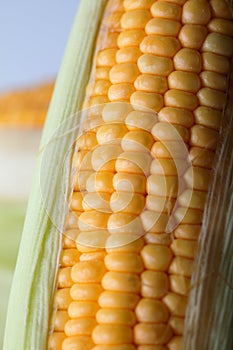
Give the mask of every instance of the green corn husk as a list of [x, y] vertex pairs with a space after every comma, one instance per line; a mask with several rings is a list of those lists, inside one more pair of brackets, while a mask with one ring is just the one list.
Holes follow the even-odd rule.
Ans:
[[[64, 58], [56, 84], [41, 142], [40, 151], [38, 157], [35, 176], [33, 182], [33, 188], [30, 198], [18, 258], [16, 269], [11, 292], [5, 333], [4, 350], [46, 349], [48, 328], [57, 263], [61, 241], [61, 235], [58, 229], [50, 219], [49, 213], [61, 227], [66, 213], [64, 199], [68, 191], [68, 173], [65, 177], [66, 181], [62, 193], [60, 188], [61, 172], [61, 160], [65, 158], [67, 150], [72, 146], [70, 133], [56, 142], [50, 144], [51, 151], [45, 161], [43, 161], [43, 154], [51, 138], [58, 127], [65, 122], [65, 130], [72, 130], [77, 120], [71, 117], [81, 108], [85, 92], [83, 88], [87, 83], [89, 78], [95, 41], [101, 17], [106, 0], [86, 0], [81, 3], [69, 40]], [[41, 193], [40, 174], [43, 162], [43, 174], [46, 179], [46, 186], [43, 190], [43, 197]]]
[[12, 280], [17, 256], [17, 253], [20, 241], [26, 209], [26, 202], [21, 200], [14, 201], [4, 200], [0, 200], [0, 349], [2, 349], [6, 315], [9, 295]]
[[[76, 124], [79, 118], [70, 118], [76, 111], [81, 109], [85, 91], [84, 87], [88, 81], [90, 73], [95, 40], [102, 12], [106, 1], [102, 0], [83, 0], [71, 34], [66, 53], [56, 85], [41, 144], [41, 151], [38, 158], [37, 169], [26, 219], [10, 301], [5, 337], [4, 350], [42, 350], [46, 348], [52, 299], [61, 243], [60, 229], [64, 221], [66, 211], [65, 198], [69, 195], [69, 170], [71, 166], [72, 145], [77, 131]], [[232, 127], [232, 103], [230, 101], [224, 116], [225, 122], [221, 131], [221, 138], [214, 167], [212, 189], [209, 194], [202, 233], [200, 238], [199, 251], [192, 283], [192, 287], [186, 322], [185, 338], [186, 350], [231, 350], [232, 336], [230, 330], [232, 326], [232, 312], [233, 308], [232, 285], [233, 274], [232, 257], [233, 250], [231, 237], [233, 233], [232, 204]], [[61, 136], [51, 139], [57, 129], [63, 124]], [[62, 174], [62, 159], [66, 159], [67, 170]], [[232, 102], [232, 93], [230, 97]]]
[[232, 134], [233, 130], [233, 67], [232, 65], [230, 81], [228, 102], [224, 114], [220, 135], [212, 177], [203, 219], [202, 230], [199, 241], [199, 247], [195, 264], [195, 270], [192, 277], [191, 288], [185, 322], [186, 326], [185, 333], [186, 349], [195, 350], [199, 349], [214, 350], [228, 350], [233, 349], [233, 237], [233, 138]]

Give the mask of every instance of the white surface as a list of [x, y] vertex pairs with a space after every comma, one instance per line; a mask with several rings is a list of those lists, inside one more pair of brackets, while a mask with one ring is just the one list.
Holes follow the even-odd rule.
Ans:
[[12, 130], [2, 129], [0, 132], [0, 199], [27, 199], [30, 191], [33, 173], [41, 135], [41, 131], [33, 130]]

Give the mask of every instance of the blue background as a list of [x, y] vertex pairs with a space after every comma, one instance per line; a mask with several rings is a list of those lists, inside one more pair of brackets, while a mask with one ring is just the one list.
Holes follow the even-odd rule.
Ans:
[[0, 20], [0, 92], [16, 88], [30, 85], [54, 78], [58, 71], [62, 59], [69, 34], [80, 0], [59, 0], [42, 0], [38, 1], [28, 0], [10, 0], [6, 1], [0, 0], [1, 7]]

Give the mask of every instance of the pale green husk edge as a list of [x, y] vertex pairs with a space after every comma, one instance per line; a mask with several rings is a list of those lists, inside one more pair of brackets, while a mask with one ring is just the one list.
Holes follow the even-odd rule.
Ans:
[[[6, 326], [3, 350], [41, 350], [46, 348], [52, 299], [58, 259], [61, 243], [61, 235], [58, 228], [51, 222], [50, 217], [56, 218], [57, 227], [62, 227], [66, 210], [64, 200], [68, 192], [68, 182], [69, 174], [65, 174], [66, 182], [61, 193], [60, 184], [61, 169], [58, 168], [60, 160], [66, 158], [67, 150], [71, 145], [70, 141], [72, 137], [70, 133], [61, 138], [59, 142], [52, 143], [49, 154], [45, 161], [43, 157], [54, 133], [61, 124], [67, 124], [65, 129], [70, 130], [75, 127], [76, 118], [70, 118], [76, 111], [80, 110], [84, 99], [85, 89], [90, 73], [96, 37], [106, 0], [82, 0], [70, 36], [63, 61], [56, 84], [41, 142], [33, 184], [33, 188], [30, 196], [22, 238], [20, 246], [16, 269], [11, 291]], [[42, 192], [40, 181], [44, 173], [46, 177], [46, 185]]]

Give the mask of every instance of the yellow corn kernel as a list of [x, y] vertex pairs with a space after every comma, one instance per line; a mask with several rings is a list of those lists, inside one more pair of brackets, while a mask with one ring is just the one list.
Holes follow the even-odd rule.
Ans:
[[197, 74], [191, 73], [190, 72], [174, 71], [169, 75], [168, 80], [168, 84], [170, 89], [175, 89], [182, 90], [190, 92], [195, 93], [200, 89], [201, 85], [200, 79]]
[[167, 84], [166, 78], [164, 77], [157, 76], [145, 74], [141, 74], [143, 75], [139, 75], [137, 79], [135, 80], [134, 85], [137, 90], [145, 91], [149, 92], [153, 92], [157, 93], [162, 94], [168, 89]]
[[80, 254], [79, 253], [77, 250], [78, 249], [63, 249], [62, 253], [61, 254], [60, 261], [60, 265], [63, 267], [72, 266], [77, 262], [78, 262]]
[[75, 240], [77, 236], [78, 232], [78, 230], [74, 229], [76, 230], [68, 230], [64, 232], [63, 233], [63, 240], [62, 238], [63, 244], [63, 248], [66, 249], [66, 248], [71, 249], [76, 247]]
[[138, 254], [134, 253], [109, 253], [111, 254], [107, 254], [104, 261], [107, 269], [112, 271], [127, 272], [134, 273], [138, 273], [142, 272], [143, 268], [142, 262], [140, 257]]
[[139, 323], [135, 326], [134, 331], [134, 335], [135, 343], [138, 344], [146, 344], [150, 345], [167, 344], [169, 340], [172, 336], [172, 331], [169, 325], [161, 324]]
[[[179, 39], [183, 47], [191, 48], [192, 49], [197, 49], [197, 50], [201, 48], [204, 41], [207, 35], [208, 31], [206, 27], [198, 25], [187, 24], [182, 27], [180, 32], [179, 35]], [[205, 42], [203, 46], [204, 48], [205, 46]]]
[[146, 268], [149, 269], [157, 271], [166, 271], [171, 261], [172, 255], [171, 249], [165, 246], [162, 246], [149, 244], [144, 246], [141, 252], [141, 255]]
[[133, 342], [133, 337], [132, 330], [130, 327], [123, 325], [113, 325], [101, 324], [96, 326], [93, 332], [92, 337], [95, 343], [98, 344], [104, 344], [102, 345], [110, 344], [115, 345], [119, 344], [130, 343], [129, 344]]
[[210, 3], [213, 15], [213, 17], [217, 17], [229, 19], [232, 19], [232, 16], [230, 11], [229, 10], [227, 3], [224, 1], [220, 2], [217, 0], [211, 0]]
[[148, 177], [147, 182], [147, 190], [148, 194], [161, 196], [163, 197], [176, 198], [178, 190], [178, 177], [176, 176], [171, 176], [165, 177], [161, 175], [153, 174]]
[[54, 296], [54, 306], [55, 308], [60, 310], [64, 310], [68, 309], [69, 304], [71, 303], [72, 299], [70, 295], [70, 288], [60, 288], [62, 289], [57, 289]]
[[89, 231], [107, 228], [107, 223], [109, 218], [109, 214], [108, 213], [104, 213], [100, 211], [99, 212], [97, 211], [91, 210], [93, 211], [83, 212], [80, 216], [78, 222], [78, 226], [81, 231]]
[[162, 300], [167, 306], [172, 316], [184, 317], [185, 315], [186, 308], [187, 304], [187, 297], [183, 296], [173, 293], [168, 293]]
[[179, 108], [183, 108], [192, 111], [198, 106], [198, 100], [195, 94], [189, 92], [172, 89], [166, 92], [164, 96], [164, 101], [166, 106], [174, 107]]
[[205, 52], [202, 54], [203, 64], [203, 68], [206, 70], [213, 71], [222, 74], [227, 74], [228, 70], [229, 72], [230, 63], [228, 58], [214, 53], [209, 52]]
[[171, 158], [176, 160], [177, 159], [183, 159], [186, 157], [187, 153], [187, 149], [184, 143], [180, 141], [167, 141], [159, 142], [161, 141], [156, 141], [152, 147], [151, 152], [152, 156], [155, 158]]
[[72, 319], [67, 321], [65, 327], [65, 334], [69, 337], [71, 336], [82, 335], [86, 336], [91, 335], [96, 324], [96, 322], [94, 318], [85, 318]]
[[79, 262], [73, 266], [71, 271], [71, 275], [73, 282], [80, 283], [96, 283], [101, 281], [103, 276], [105, 272], [105, 267], [103, 262], [101, 261], [81, 261], [83, 262]]
[[109, 80], [109, 72], [111, 68], [109, 67], [99, 67], [97, 68], [96, 69], [95, 73], [95, 77], [98, 81], [98, 79], [101, 80]]
[[177, 350], [184, 349], [183, 339], [184, 338], [180, 336], [176, 336], [172, 338], [168, 344], [168, 349], [171, 350]]
[[77, 248], [80, 252], [85, 253], [100, 251], [101, 250], [105, 247], [107, 239], [108, 239], [109, 233], [108, 231], [102, 228], [98, 229], [100, 230], [85, 231], [81, 231], [78, 236], [76, 240], [77, 246]]
[[175, 231], [175, 236], [176, 238], [180, 238], [190, 240], [197, 240], [200, 234], [201, 226], [202, 225], [186, 225], [182, 224], [177, 227]]
[[144, 152], [137, 152], [127, 151], [129, 152], [124, 152], [120, 155], [116, 161], [115, 167], [117, 172], [121, 173], [122, 172], [131, 173], [129, 174], [147, 175], [149, 172], [150, 167], [151, 157], [150, 155]]
[[95, 193], [88, 193], [83, 196], [83, 202], [82, 204], [85, 211], [89, 211], [95, 209], [93, 210], [102, 211], [108, 213], [112, 212], [111, 211], [110, 206], [109, 200], [110, 202], [110, 193], [102, 192], [98, 192], [100, 193], [93, 192]]
[[202, 51], [205, 52], [210, 52], [216, 54], [217, 54], [228, 57], [232, 57], [233, 53], [233, 39], [230, 37], [222, 34], [216, 33], [212, 32], [214, 33], [209, 33], [204, 42], [202, 47]]
[[176, 201], [169, 198], [156, 196], [154, 195], [147, 195], [146, 200], [146, 208], [151, 211], [169, 213], [171, 213], [172, 210], [175, 202]]
[[97, 67], [112, 67], [116, 62], [115, 56], [116, 56], [117, 49], [112, 48], [110, 49], [106, 49], [99, 52], [97, 58]]
[[122, 234], [113, 235], [109, 237], [110, 244], [107, 246], [106, 251], [109, 253], [119, 253], [117, 252], [124, 253], [139, 253], [142, 248], [144, 244], [144, 240], [140, 237], [136, 239], [135, 240], [135, 235], [131, 235], [122, 233]]
[[[119, 345], [97, 345], [93, 347], [92, 350], [119, 350]], [[122, 350], [136, 350], [135, 346], [130, 344], [122, 344], [120, 345]]]
[[68, 288], [72, 286], [71, 271], [71, 267], [62, 267], [64, 268], [60, 268], [58, 274], [58, 280], [57, 282], [58, 288]]
[[119, 84], [111, 85], [111, 86], [108, 91], [108, 97], [110, 101], [122, 101], [126, 100], [126, 101], [130, 99], [130, 97], [135, 90], [134, 86], [131, 84], [125, 84], [121, 83]]
[[72, 210], [79, 211], [83, 211], [82, 203], [83, 197], [82, 193], [80, 192], [73, 192], [71, 200], [70, 207]]
[[139, 74], [139, 72], [136, 64], [134, 63], [122, 63], [120, 64], [114, 65], [110, 71], [110, 80], [112, 84], [129, 83], [133, 83]]
[[61, 332], [63, 332], [65, 327], [66, 322], [69, 320], [69, 316], [67, 312], [68, 311], [61, 310], [59, 310], [53, 315], [51, 323], [54, 331]]
[[123, 11], [113, 11], [112, 13], [110, 12], [108, 16], [103, 17], [102, 26], [114, 31], [119, 32], [121, 29], [121, 20], [123, 13]]
[[189, 140], [189, 133], [188, 129], [180, 125], [172, 125], [166, 122], [157, 122], [159, 123], [155, 124], [151, 132], [154, 137], [155, 140], [163, 141], [165, 140], [169, 141], [174, 140], [182, 140], [187, 143]]
[[104, 275], [102, 280], [101, 282], [104, 289], [106, 290], [118, 292], [133, 293], [139, 293], [140, 287], [140, 279], [138, 275], [131, 273], [118, 272], [114, 271], [109, 271]]
[[129, 11], [137, 9], [150, 9], [151, 5], [153, 4], [154, 0], [124, 0], [124, 7], [126, 11]]
[[134, 310], [139, 300], [139, 295], [132, 293], [126, 293], [114, 291], [105, 291], [100, 294], [100, 296], [98, 302], [101, 308], [111, 308], [116, 309], [114, 308], [121, 309], [132, 309]]
[[113, 102], [105, 105], [102, 112], [102, 117], [105, 123], [110, 123], [114, 122], [118, 123], [125, 122], [125, 120], [128, 115], [132, 110], [132, 106], [128, 103], [122, 102]]
[[136, 63], [141, 54], [139, 48], [135, 47], [124, 47], [126, 48], [119, 49], [116, 54], [116, 61], [118, 64], [121, 63]]
[[95, 317], [95, 315], [99, 307], [98, 303], [93, 301], [72, 301], [69, 306], [68, 311], [69, 317], [71, 318], [90, 317]]
[[169, 276], [170, 290], [175, 293], [187, 296], [189, 292], [190, 286], [190, 278], [185, 277], [178, 274], [179, 275], [171, 275]]
[[203, 86], [219, 90], [225, 92], [227, 88], [227, 77], [222, 74], [217, 73], [209, 71], [203, 71], [200, 75], [200, 76], [202, 83]]
[[226, 101], [226, 94], [221, 91], [210, 88], [205, 87], [205, 88], [200, 89], [197, 94], [197, 96], [201, 105], [213, 108], [221, 111], [225, 107]]
[[133, 311], [125, 309], [118, 309], [104, 308], [106, 309], [101, 309], [97, 312], [96, 317], [96, 319], [99, 324], [123, 324], [130, 327], [134, 326], [136, 322], [136, 318]]
[[182, 48], [182, 49], [178, 51], [176, 55], [174, 57], [174, 66], [176, 70], [180, 70], [190, 72], [196, 73], [200, 73], [200, 72], [202, 68], [202, 61], [200, 53], [196, 50], [195, 50], [188, 48]]
[[191, 146], [196, 146], [209, 149], [211, 150], [215, 150], [216, 149], [219, 135], [218, 132], [212, 129], [200, 125], [196, 125], [191, 128], [190, 143]]
[[151, 110], [158, 111], [163, 107], [163, 99], [162, 95], [156, 93], [152, 93], [146, 92], [136, 91], [131, 95], [130, 100], [131, 104], [136, 106], [138, 109], [143, 108], [150, 108]]
[[161, 57], [150, 54], [145, 54], [140, 56], [137, 63], [140, 71], [141, 73], [159, 75], [163, 76], [167, 76], [172, 72], [173, 68], [173, 64], [172, 59], [171, 59], [167, 57]]
[[175, 335], [183, 335], [184, 329], [184, 318], [180, 317], [172, 316], [169, 320], [169, 324], [171, 327]]
[[135, 215], [126, 213], [119, 212], [121, 213], [115, 213], [111, 215], [110, 215], [107, 226], [108, 230], [111, 234], [125, 233], [126, 234], [135, 234], [135, 236], [139, 235], [140, 236], [144, 232], [142, 224], [139, 217]]
[[[91, 165], [92, 169], [98, 172], [95, 176], [93, 172], [90, 176], [90, 180], [89, 180], [91, 188], [95, 188], [94, 180], [100, 184], [96, 188], [100, 185], [100, 189], [102, 186], [102, 181], [103, 181], [110, 186], [111, 180], [111, 172], [115, 172], [115, 162], [118, 156], [122, 153], [122, 149], [118, 141], [116, 142], [103, 144], [95, 148], [91, 154]], [[88, 189], [89, 192], [95, 192], [95, 190]], [[104, 171], [108, 174], [103, 174]]]
[[185, 161], [186, 160], [178, 159], [170, 159], [156, 158], [152, 160], [150, 171], [153, 176], [153, 174], [171, 176], [175, 176], [185, 173], [183, 172], [187, 169], [187, 165]]
[[197, 242], [196, 241], [192, 241], [181, 239], [177, 239], [175, 240], [174, 240], [171, 246], [171, 248], [173, 252], [176, 256], [182, 256], [180, 257], [190, 258], [190, 259], [195, 257], [196, 250], [197, 246]]
[[123, 192], [114, 192], [111, 197], [110, 201], [110, 205], [112, 212], [119, 212], [131, 214], [135, 215], [139, 215], [143, 210], [145, 205], [145, 200], [143, 195], [139, 194], [135, 194]]
[[200, 210], [204, 210], [205, 203], [206, 197], [206, 192], [194, 190], [186, 190], [179, 196], [178, 200], [180, 205], [184, 207], [196, 209]]
[[144, 53], [148, 54], [152, 54], [160, 56], [164, 56], [170, 58], [174, 56], [179, 49], [180, 48], [180, 44], [177, 38], [172, 37], [158, 36], [154, 35], [150, 35], [145, 37], [142, 41], [140, 45], [140, 50]]
[[173, 20], [166, 19], [162, 18], [152, 18], [146, 25], [145, 30], [147, 35], [153, 34], [156, 35], [172, 36], [177, 37], [180, 29], [181, 28], [181, 24], [180, 23]]
[[157, 114], [154, 112], [149, 112], [136, 110], [130, 112], [125, 120], [127, 126], [129, 130], [136, 130], [141, 129], [150, 132], [153, 126], [157, 121]]
[[233, 25], [232, 21], [220, 18], [213, 18], [208, 24], [208, 28], [210, 32], [215, 32], [226, 35], [233, 37]]
[[98, 142], [101, 146], [101, 144], [109, 143], [112, 141], [114, 141], [114, 143], [117, 139], [121, 139], [128, 131], [127, 127], [123, 123], [119, 123], [109, 124], [109, 123], [106, 125], [100, 126], [97, 131], [96, 135]]
[[82, 191], [86, 190], [86, 184], [87, 180], [92, 173], [93, 173], [93, 169], [89, 170], [83, 170], [78, 172], [75, 179], [74, 186], [74, 190], [77, 191]]
[[214, 157], [214, 152], [210, 150], [201, 148], [199, 147], [192, 147], [190, 150], [190, 159], [194, 167], [201, 167], [209, 169], [213, 166], [212, 165]]
[[145, 26], [148, 21], [151, 17], [150, 12], [146, 10], [138, 9], [136, 10], [128, 11], [124, 13], [121, 19], [121, 25], [122, 29], [144, 29]]
[[182, 22], [184, 23], [195, 24], [206, 25], [209, 21], [211, 17], [211, 8], [209, 4], [206, 0], [189, 0], [187, 1], [186, 1], [183, 7], [182, 16]]
[[115, 190], [116, 191], [123, 192], [127, 192], [131, 193], [132, 192], [144, 194], [146, 189], [146, 177], [142, 175], [123, 173], [116, 173], [113, 178], [113, 186]]
[[80, 261], [85, 261], [96, 260], [100, 260], [102, 261], [106, 255], [105, 251], [92, 251], [88, 252], [85, 252], [80, 255]]
[[185, 109], [170, 107], [165, 107], [161, 109], [158, 114], [159, 121], [161, 121], [168, 122], [168, 123], [181, 125], [187, 128], [188, 128], [193, 125], [194, 119], [193, 114], [192, 112]]
[[140, 217], [141, 217], [141, 221], [145, 232], [158, 233], [162, 233], [166, 232], [169, 219], [169, 217], [167, 213], [158, 213], [154, 211], [144, 210], [146, 211], [143, 211]]
[[92, 193], [95, 192], [105, 192], [109, 193], [113, 192], [113, 186], [112, 184], [114, 173], [106, 171], [99, 171], [99, 172], [91, 174], [87, 180], [87, 184], [86, 185], [87, 191]]
[[194, 112], [195, 120], [196, 124], [198, 124], [211, 128], [218, 130], [219, 130], [221, 122], [222, 116], [222, 115], [221, 111], [215, 110], [211, 109], [213, 108], [203, 106], [199, 106]]
[[133, 29], [125, 31], [124, 31], [119, 34], [118, 39], [118, 46], [119, 48], [130, 47], [134, 46], [139, 47], [140, 44], [145, 35], [145, 34], [144, 30], [140, 29]]
[[129, 151], [142, 152], [148, 152], [151, 148], [153, 144], [154, 140], [152, 135], [146, 131], [142, 130], [134, 130], [125, 134], [122, 139], [121, 144], [122, 148], [125, 152]]
[[70, 290], [70, 294], [73, 300], [82, 301], [97, 301], [101, 292], [102, 292], [102, 286], [101, 288], [100, 284], [94, 283], [88, 283], [82, 282], [84, 283], [73, 284]]
[[63, 332], [55, 332], [51, 334], [49, 338], [48, 349], [51, 350], [55, 350], [62, 349], [62, 345], [63, 341], [66, 337], [65, 333]]
[[138, 346], [137, 349], [140, 350], [166, 350], [166, 347], [161, 345], [140, 345], [142, 346]]
[[145, 241], [146, 244], [150, 244], [163, 245], [168, 246], [171, 244], [172, 238], [171, 234], [169, 233], [154, 233], [148, 232], [150, 233], [146, 233], [144, 237]]
[[157, 1], [156, 3], [155, 1], [151, 8], [151, 12], [154, 18], [155, 17], [159, 17], [166, 18], [174, 20], [180, 20], [182, 11], [180, 6], [176, 4], [170, 3], [163, 1]]
[[152, 323], [166, 323], [168, 319], [169, 315], [168, 309], [167, 309], [166, 305], [162, 302], [157, 300], [146, 298], [142, 298], [139, 302], [137, 306], [135, 311], [137, 319], [139, 322]]
[[208, 190], [208, 186], [210, 175], [210, 171], [211, 170], [198, 167], [195, 167], [188, 169], [184, 176], [186, 182], [189, 188], [192, 188], [198, 190], [206, 191]]
[[168, 278], [166, 273], [162, 272], [158, 272], [150, 270], [147, 270], [142, 273], [141, 278], [141, 293], [144, 298], [150, 298], [159, 299], [161, 298], [168, 293]]
[[84, 336], [80, 336], [80, 335], [78, 336], [71, 336], [65, 339], [62, 344], [62, 350], [70, 350], [75, 348], [77, 350], [83, 350], [83, 349], [87, 350], [91, 350], [93, 346], [93, 343], [90, 337]]
[[194, 265], [194, 261], [191, 259], [186, 258], [178, 256], [176, 257], [174, 257], [169, 267], [169, 273], [173, 274], [187, 277], [191, 277]]
[[200, 224], [202, 223], [203, 213], [202, 211], [194, 209], [182, 207], [179, 207], [175, 212], [174, 216], [177, 222], [181, 224], [190, 224], [194, 225]]

